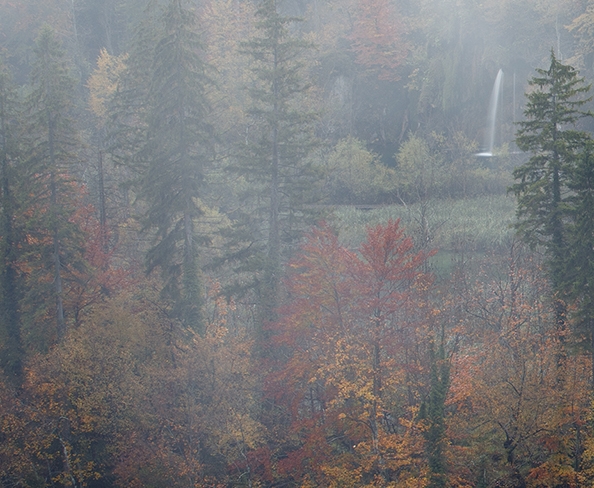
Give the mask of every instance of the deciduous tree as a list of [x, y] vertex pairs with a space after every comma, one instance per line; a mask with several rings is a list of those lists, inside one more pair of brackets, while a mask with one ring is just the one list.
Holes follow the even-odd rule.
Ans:
[[365, 149], [362, 141], [352, 138], [348, 138], [338, 142], [332, 153], [327, 157], [326, 177], [324, 193], [329, 193], [329, 201], [335, 203], [364, 204], [378, 203], [394, 196], [391, 194], [396, 186], [396, 173], [392, 168], [388, 168], [380, 161], [378, 156]]
[[419, 270], [429, 255], [413, 251], [413, 242], [405, 236], [397, 221], [390, 221], [385, 225], [370, 228], [358, 254], [341, 247], [336, 236], [327, 226], [315, 230], [309, 235], [300, 255], [290, 264], [294, 271], [289, 278], [290, 303], [281, 315], [277, 347], [287, 348], [289, 359], [275, 379], [282, 389], [269, 391], [288, 408], [292, 435], [289, 440], [292, 452], [282, 464], [285, 473], [323, 484], [335, 479], [351, 478], [352, 484], [403, 482], [416, 477], [424, 479], [426, 466], [417, 459], [423, 448], [423, 440], [415, 420], [417, 400], [410, 401], [419, 391], [407, 395], [405, 384], [414, 389], [410, 373], [422, 363], [419, 349], [426, 345], [429, 335], [428, 304], [420, 298], [432, 279]]
[[539, 264], [527, 249], [517, 242], [510, 247], [508, 257], [499, 261], [505, 266], [498, 270], [486, 265], [463, 308], [467, 311], [459, 353], [454, 360], [449, 406], [456, 412], [450, 423], [451, 437], [455, 441], [458, 469], [470, 483], [535, 486], [564, 484], [575, 485], [583, 449], [584, 424], [588, 402], [585, 391], [587, 365], [584, 355], [569, 356], [560, 366], [558, 360], [559, 343], [564, 339], [556, 326], [554, 314], [544, 299], [548, 286]]
[[356, 4], [354, 19], [353, 30], [351, 37], [353, 43], [352, 48], [356, 56], [356, 62], [367, 69], [381, 80], [395, 81], [401, 79], [398, 69], [404, 62], [408, 54], [408, 48], [404, 34], [404, 26], [402, 19], [396, 11], [395, 4], [386, 0], [359, 0]]

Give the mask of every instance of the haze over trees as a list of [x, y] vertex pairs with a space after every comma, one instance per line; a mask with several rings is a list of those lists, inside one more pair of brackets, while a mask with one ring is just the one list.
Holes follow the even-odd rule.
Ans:
[[[594, 381], [594, 157], [592, 105], [594, 3], [590, 1], [507, 0], [476, 2], [445, 0], [150, 0], [0, 1], [0, 487], [573, 487], [594, 485], [594, 432], [591, 424]], [[499, 69], [504, 72], [497, 96], [494, 135], [487, 121], [487, 107]], [[484, 157], [484, 140], [495, 139], [492, 157]]]

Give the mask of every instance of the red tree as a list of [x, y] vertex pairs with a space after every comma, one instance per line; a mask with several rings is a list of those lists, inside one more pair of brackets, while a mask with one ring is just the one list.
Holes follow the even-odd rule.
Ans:
[[[427, 342], [428, 322], [420, 319], [418, 309], [425, 309], [421, 293], [432, 280], [420, 270], [429, 254], [415, 252], [411, 239], [405, 236], [397, 220], [367, 230], [367, 239], [356, 253], [343, 248], [329, 227], [323, 226], [310, 233], [299, 257], [290, 264], [294, 271], [287, 281], [291, 302], [282, 312], [275, 346], [284, 349], [290, 357], [278, 373], [269, 378], [268, 391], [277, 403], [286, 406], [291, 435], [286, 441], [290, 452], [279, 464], [280, 474], [323, 484], [336, 479], [386, 482], [423, 477], [424, 467], [419, 458], [422, 451], [422, 440], [413, 420], [416, 404], [411, 404], [406, 393], [408, 368], [418, 363], [409, 347], [411, 341], [419, 345]], [[413, 306], [418, 313], [410, 313]]]
[[392, 4], [387, 0], [359, 0], [356, 7], [355, 20], [351, 37], [353, 50], [356, 55], [356, 62], [376, 74], [380, 80], [396, 81], [400, 79], [398, 68], [404, 61], [408, 52], [408, 48], [403, 38], [404, 26], [398, 14]]

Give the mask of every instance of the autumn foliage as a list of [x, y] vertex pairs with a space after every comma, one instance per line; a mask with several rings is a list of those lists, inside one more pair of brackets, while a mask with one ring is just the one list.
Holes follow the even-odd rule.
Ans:
[[[568, 488], [594, 486], [594, 312], [589, 285], [593, 271], [593, 147], [553, 170], [567, 180], [556, 223], [568, 226], [562, 239], [534, 239], [530, 249], [505, 232], [479, 230], [468, 214], [457, 220], [437, 209], [449, 200], [497, 191], [508, 185], [517, 157], [502, 146], [493, 159], [474, 156], [496, 63], [519, 67], [513, 85], [540, 56], [521, 26], [549, 33], [569, 50], [570, 38], [558, 31], [581, 8], [572, 28], [586, 61], [594, 18], [591, 2], [331, 0], [326, 1], [166, 0], [0, 0], [0, 44], [9, 68], [0, 71], [0, 487], [63, 488]], [[497, 122], [503, 139], [512, 113], [510, 76], [501, 89]], [[485, 227], [503, 226], [492, 199], [476, 199], [490, 211]], [[558, 279], [552, 281], [547, 244], [559, 244]], [[42, 19], [57, 29], [43, 28], [34, 52], [32, 39]], [[543, 198], [547, 177], [532, 189]], [[537, 218], [550, 216], [551, 206], [541, 205]], [[7, 71], [15, 71], [18, 86], [13, 86]]]
[[[4, 480], [50, 486], [194, 487], [287, 485], [308, 487], [477, 486], [482, 478], [504, 486], [586, 486], [592, 478], [594, 458], [589, 427], [588, 356], [577, 352], [560, 360], [560, 344], [570, 340], [559, 336], [552, 313], [542, 298], [547, 295], [539, 264], [516, 242], [497, 272], [487, 264], [474, 284], [465, 279], [463, 270], [453, 273], [454, 281], [441, 282], [429, 273], [431, 253], [419, 252], [396, 220], [367, 229], [366, 240], [356, 249], [347, 249], [327, 223], [310, 231], [289, 267], [285, 283], [286, 300], [271, 328], [266, 359], [255, 353], [254, 334], [245, 325], [244, 311], [221, 294], [221, 284], [211, 281], [205, 309], [207, 328], [202, 336], [183, 327], [159, 301], [158, 284], [149, 278], [131, 280], [102, 274], [110, 260], [99, 249], [87, 251], [87, 260], [98, 273], [88, 275], [78, 295], [82, 305], [78, 323], [49, 352], [29, 355], [20, 391], [5, 382], [0, 386], [0, 472]], [[82, 206], [76, 220], [90, 233], [96, 227]]]
[[469, 315], [464, 326], [464, 338], [454, 362], [454, 372], [449, 403], [453, 413], [450, 434], [458, 458], [456, 470], [470, 472], [468, 464], [458, 464], [466, 458], [476, 458], [487, 476], [516, 487], [518, 482], [530, 487], [553, 486], [581, 486], [579, 480], [586, 465], [583, 454], [589, 403], [587, 382], [589, 361], [581, 354], [566, 356], [562, 353], [569, 338], [562, 336], [554, 325], [553, 310], [542, 300], [546, 293], [546, 284], [538, 278], [542, 272], [540, 265], [518, 242], [512, 244], [501, 274], [494, 276], [484, 268], [465, 305]]
[[408, 54], [408, 47], [405, 40], [404, 22], [396, 10], [394, 3], [387, 0], [359, 0], [356, 4], [354, 26], [351, 36], [353, 49], [356, 56], [356, 62], [375, 75], [379, 80], [395, 81], [401, 79], [398, 69], [404, 62]]
[[[216, 486], [215, 480], [224, 481], [228, 464], [242, 463], [246, 453], [262, 444], [262, 430], [255, 417], [255, 388], [250, 356], [251, 341], [227, 322], [234, 306], [216, 298], [218, 288], [213, 284], [210, 312], [212, 319], [203, 338], [181, 329], [156, 305], [154, 292], [144, 283], [145, 290], [131, 286], [116, 298], [84, 315], [79, 326], [70, 332], [64, 342], [47, 354], [35, 356], [29, 363], [22, 394], [17, 398], [7, 385], [1, 385], [2, 414], [1, 434], [6, 441], [0, 450], [0, 474], [6, 479], [43, 479], [55, 486], [120, 486], [125, 487], [166, 486]], [[205, 466], [205, 456], [211, 460]]]
[[423, 445], [419, 427], [414, 421], [419, 397], [411, 399], [407, 392], [407, 385], [418, 393], [419, 384], [415, 384], [420, 360], [418, 348], [430, 338], [429, 310], [423, 296], [432, 279], [420, 270], [429, 255], [415, 251], [411, 239], [405, 236], [397, 220], [367, 230], [367, 239], [357, 252], [346, 249], [327, 225], [323, 225], [308, 236], [299, 256], [290, 265], [292, 270], [287, 283], [290, 302], [282, 311], [273, 346], [289, 356], [280, 369], [267, 379], [267, 391], [277, 405], [284, 410], [290, 433], [286, 440], [287, 456], [278, 463], [279, 473], [295, 479], [307, 480], [314, 485], [337, 486], [340, 479], [349, 486], [423, 478], [426, 468], [420, 460]]

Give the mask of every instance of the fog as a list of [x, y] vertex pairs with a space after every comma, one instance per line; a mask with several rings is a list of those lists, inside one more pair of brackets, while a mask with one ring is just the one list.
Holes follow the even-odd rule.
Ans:
[[592, 410], [594, 322], [594, 175], [590, 84], [594, 78], [592, 33], [594, 6], [587, 0], [65, 0], [0, 2], [0, 486], [5, 487], [573, 487], [594, 485]]

